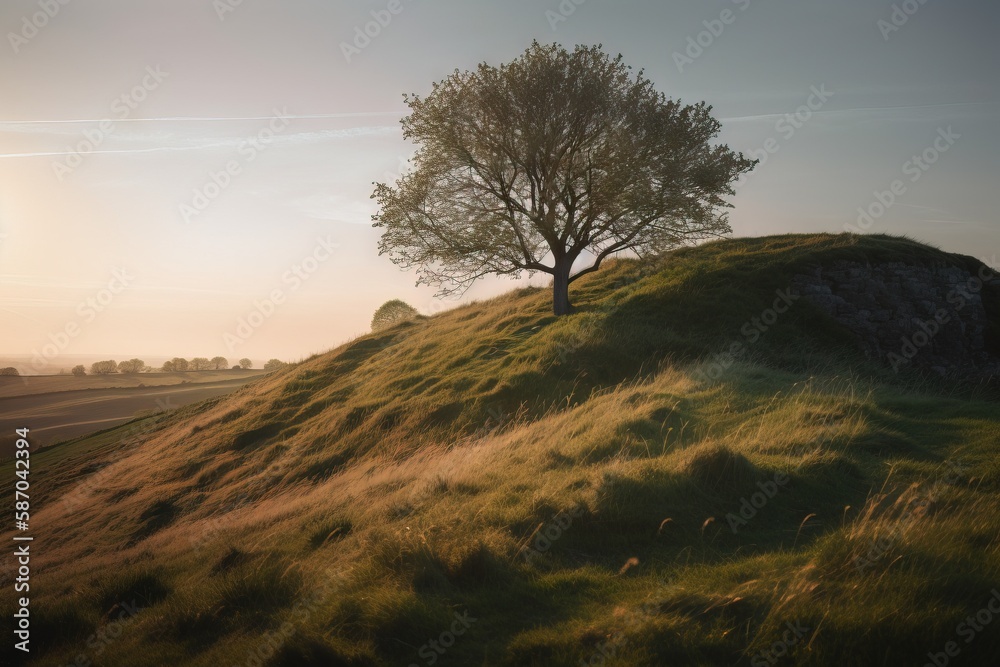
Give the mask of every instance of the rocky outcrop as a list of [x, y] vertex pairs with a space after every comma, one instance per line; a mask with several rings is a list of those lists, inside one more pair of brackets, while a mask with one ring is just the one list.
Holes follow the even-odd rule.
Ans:
[[952, 265], [922, 266], [896, 262], [871, 264], [849, 261], [838, 261], [794, 276], [793, 287], [801, 296], [828, 314], [853, 334], [868, 357], [879, 359], [899, 370], [910, 366], [933, 371], [944, 376], [963, 376], [981, 378], [1000, 378], [1000, 276], [984, 265], [969, 258], [968, 266]]

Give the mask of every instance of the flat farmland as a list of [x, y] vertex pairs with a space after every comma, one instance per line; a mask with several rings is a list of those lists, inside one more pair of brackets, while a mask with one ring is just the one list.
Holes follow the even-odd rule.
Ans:
[[74, 377], [68, 376], [0, 377], [0, 458], [9, 458], [14, 451], [15, 429], [29, 427], [33, 446], [46, 446], [112, 427], [144, 414], [171, 409], [230, 393], [266, 373], [260, 370], [237, 371], [236, 370]]

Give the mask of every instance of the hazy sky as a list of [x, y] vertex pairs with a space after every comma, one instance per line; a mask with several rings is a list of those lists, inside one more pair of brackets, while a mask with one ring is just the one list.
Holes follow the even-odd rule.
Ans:
[[[432, 82], [483, 61], [498, 64], [518, 56], [532, 41], [601, 44], [649, 76], [664, 93], [687, 102], [707, 100], [724, 123], [722, 140], [741, 151], [771, 149], [767, 159], [739, 189], [731, 218], [736, 235], [842, 230], [857, 223], [859, 206], [879, 213], [876, 193], [897, 187], [896, 203], [864, 223], [871, 232], [905, 233], [948, 249], [989, 259], [1000, 253], [1000, 230], [994, 200], [1000, 164], [998, 77], [1000, 6], [993, 0], [906, 1], [852, 0], [529, 1], [135, 0], [2, 0], [0, 12], [0, 355], [59, 350], [65, 354], [214, 356], [297, 359], [367, 331], [372, 312], [387, 299], [401, 297], [426, 314], [441, 309], [430, 288], [414, 288], [415, 277], [377, 256], [371, 181], [392, 179], [412, 150], [401, 138], [402, 92], [427, 93]], [[283, 301], [240, 331], [237, 325], [277, 290]], [[466, 296], [477, 299], [511, 288], [510, 281], [485, 282]], [[357, 36], [377, 17], [387, 25], [370, 24], [368, 44]]]

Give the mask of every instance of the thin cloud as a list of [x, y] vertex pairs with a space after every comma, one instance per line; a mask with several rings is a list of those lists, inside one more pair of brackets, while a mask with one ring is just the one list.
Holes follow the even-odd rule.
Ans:
[[[100, 123], [112, 119], [115, 123], [124, 122], [227, 122], [265, 120], [271, 120], [275, 116], [228, 117], [192, 117], [186, 116], [147, 118], [133, 118], [67, 119], [29, 120], [6, 120], [0, 121], [0, 129], [5, 125], [56, 124], [87, 124]], [[353, 118], [380, 116], [399, 116], [401, 111], [373, 111], [371, 112], [349, 112], [322, 114], [285, 115], [281, 117], [299, 120]]]
[[[220, 141], [185, 146], [179, 145], [165, 145], [141, 148], [99, 149], [81, 152], [77, 151], [47, 151], [0, 154], [0, 158], [60, 157], [80, 154], [85, 155], [131, 154], [192, 151], [219, 149], [231, 149], [244, 143], [249, 139], [245, 135]], [[329, 130], [281, 134], [276, 134], [268, 140], [266, 144], [288, 144], [311, 143], [349, 139], [361, 137], [382, 135], [399, 131], [396, 126], [367, 126], [340, 130]], [[114, 135], [112, 140], [120, 142], [143, 142], [144, 138]]]
[[[829, 115], [859, 113], [893, 112], [969, 106], [996, 105], [996, 102], [959, 102], [938, 104], [894, 106], [886, 107], [859, 107], [843, 109], [824, 109], [817, 111], [812, 111], [813, 115]], [[789, 112], [730, 117], [721, 119], [724, 122], [735, 122], [778, 119], [787, 116]]]

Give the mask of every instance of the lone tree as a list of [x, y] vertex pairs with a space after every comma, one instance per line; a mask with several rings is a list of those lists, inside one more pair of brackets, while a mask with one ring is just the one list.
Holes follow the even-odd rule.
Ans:
[[252, 369], [253, 363], [251, 359], [247, 358], [243, 358], [239, 360], [239, 368], [246, 370]]
[[86, 375], [86, 369], [84, 365], [77, 365], [72, 368], [71, 372], [73, 376], [81, 377]]
[[418, 311], [408, 304], [396, 298], [385, 303], [375, 311], [371, 324], [371, 328], [372, 332], [377, 332], [387, 328], [401, 321], [411, 319], [418, 315]]
[[288, 364], [280, 360], [276, 359], [271, 359], [264, 364], [263, 370], [270, 372], [278, 371], [286, 367]]
[[220, 356], [216, 356], [209, 361], [213, 369], [220, 370], [228, 368], [229, 364], [228, 360], [224, 357]]
[[656, 91], [642, 71], [633, 76], [630, 67], [596, 47], [577, 46], [572, 53], [557, 45], [545, 46], [535, 42], [517, 60], [499, 67], [481, 64], [475, 72], [458, 72], [437, 83], [428, 97], [403, 96], [412, 113], [402, 120], [404, 138], [417, 144], [412, 170], [391, 185], [377, 182], [372, 198], [379, 203], [373, 226], [384, 229], [378, 250], [404, 269], [418, 268], [418, 284], [437, 285], [441, 296], [465, 291], [477, 279], [490, 273], [517, 278], [523, 271], [552, 274], [554, 314], [570, 313], [569, 285], [585, 274], [598, 270], [605, 257], [628, 250], [642, 257], [731, 231], [724, 208], [732, 207], [723, 197], [734, 194], [732, 183], [757, 163], [723, 145], [710, 145], [721, 129], [707, 104], [684, 105]]

